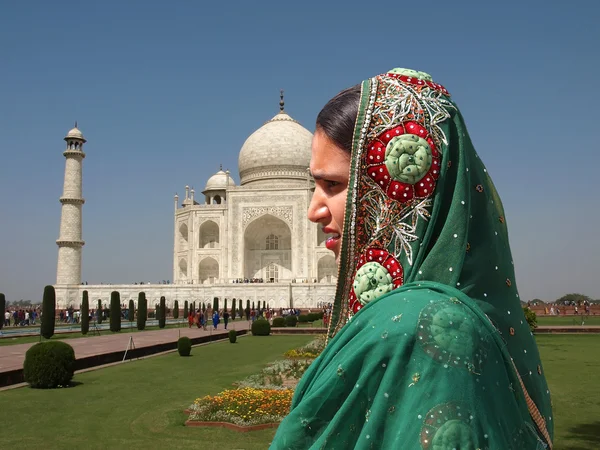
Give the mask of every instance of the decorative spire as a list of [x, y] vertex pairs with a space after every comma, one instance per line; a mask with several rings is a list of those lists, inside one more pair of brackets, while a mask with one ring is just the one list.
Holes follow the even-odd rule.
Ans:
[[74, 128], [78, 128], [78, 124], [76, 120], [75, 122], [75, 124]]
[[284, 91], [282, 88], [280, 91], [280, 103], [279, 101], [280, 108], [280, 112], [284, 112]]
[[220, 171], [222, 171], [223, 170], [222, 165], [221, 163], [220, 165]]

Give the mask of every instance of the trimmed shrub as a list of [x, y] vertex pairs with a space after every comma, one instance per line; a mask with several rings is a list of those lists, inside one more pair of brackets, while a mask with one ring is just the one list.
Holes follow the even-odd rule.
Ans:
[[265, 310], [266, 308], [266, 301], [263, 301], [263, 304], [262, 309]]
[[231, 320], [235, 320], [236, 316], [236, 300], [235, 297], [232, 301], [231, 316]]
[[219, 301], [218, 297], [214, 297], [213, 302], [213, 311], [218, 311], [219, 309]]
[[89, 330], [89, 302], [88, 291], [84, 289], [82, 297], [81, 314], [81, 331], [82, 335], [86, 335]]
[[237, 332], [234, 330], [229, 330], [228, 335], [230, 343], [236, 343], [237, 337]]
[[285, 321], [284, 317], [275, 317], [272, 322], [272, 326], [275, 327], [285, 327]]
[[228, 301], [226, 297], [224, 300], [224, 312], [227, 311], [228, 307]]
[[191, 352], [192, 344], [191, 339], [188, 337], [184, 336], [184, 337], [179, 338], [177, 342], [177, 349], [180, 356], [189, 356]]
[[529, 325], [531, 333], [532, 332], [537, 328], [537, 317], [536, 313], [527, 307], [523, 307], [523, 311], [526, 319]]
[[103, 319], [103, 312], [102, 303], [101, 299], [98, 299], [97, 306], [97, 323], [100, 324], [102, 323]]
[[255, 307], [255, 303], [253, 300], [252, 305], [252, 310], [253, 310], [257, 309]]
[[131, 322], [133, 322], [135, 318], [135, 308], [133, 299], [131, 299], [129, 300], [128, 309], [128, 320]]
[[144, 291], [138, 294], [138, 306], [137, 325], [137, 329], [141, 331], [145, 329], [146, 322], [147, 318], [147, 302]]
[[109, 316], [110, 326], [110, 331], [115, 332], [119, 332], [121, 329], [121, 323], [120, 300], [120, 295], [118, 291], [112, 291], [111, 296]]
[[75, 354], [73, 348], [67, 343], [61, 341], [40, 342], [33, 346], [27, 351], [23, 368], [24, 377], [26, 382], [30, 384], [32, 388], [54, 388], [58, 386], [64, 386], [68, 385], [72, 378], [74, 373], [75, 361]]
[[159, 311], [157, 316], [159, 323], [159, 328], [162, 329], [165, 327], [166, 321], [166, 300], [164, 296], [161, 296], [160, 301]]
[[309, 322], [310, 313], [309, 315], [304, 315], [302, 314], [298, 316], [298, 322], [303, 323], [305, 323]]
[[298, 320], [297, 316], [293, 315], [289, 315], [285, 317], [285, 321], [286, 327], [296, 327]]
[[179, 307], [178, 300], [175, 300], [174, 305], [173, 313], [173, 317], [174, 319], [178, 319], [179, 315]]
[[250, 300], [248, 299], [247, 301], [245, 310], [246, 320], [250, 320], [250, 315], [251, 311], [250, 306]]
[[188, 319], [187, 318], [189, 314], [189, 308], [187, 299], [184, 303], [184, 307], [183, 314], [184, 319]]
[[5, 295], [2, 293], [0, 293], [0, 312], [2, 315], [2, 317], [0, 317], [0, 330], [1, 330], [4, 324], [4, 316], [6, 309], [6, 302]]
[[43, 296], [43, 313], [42, 317], [41, 330], [41, 334], [44, 338], [49, 339], [53, 336], [55, 328], [55, 317], [56, 311], [55, 290], [53, 286], [49, 285], [45, 286]]
[[239, 298], [238, 307], [238, 313], [241, 318], [243, 313], [244, 313], [242, 300], [240, 299]]
[[315, 313], [318, 319], [318, 320], [322, 320], [324, 316], [324, 312], [322, 311]]
[[266, 336], [270, 335], [271, 328], [270, 323], [266, 320], [265, 319], [259, 318], [252, 323], [251, 331], [254, 336]]

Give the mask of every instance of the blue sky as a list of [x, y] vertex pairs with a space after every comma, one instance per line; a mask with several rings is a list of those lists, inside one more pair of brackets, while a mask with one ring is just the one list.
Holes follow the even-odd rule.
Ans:
[[128, 1], [95, 2], [41, 1], [5, 2], [0, 7], [0, 285], [8, 300], [41, 299], [43, 285], [55, 283], [60, 206], [64, 166], [64, 136], [77, 120], [88, 141], [84, 163], [84, 228], [83, 279], [91, 283], [172, 279], [173, 195], [187, 184], [201, 191], [207, 178], [223, 164], [237, 180], [237, 155], [245, 139], [278, 111], [279, 88], [285, 88], [286, 111], [311, 131], [319, 108], [339, 90], [396, 66], [424, 70], [449, 89], [466, 119], [470, 134], [498, 189], [505, 206], [521, 298], [552, 300], [573, 291], [600, 298], [600, 240], [597, 231], [600, 220], [597, 174], [600, 162], [597, 136], [600, 96], [597, 84], [600, 63], [598, 59], [600, 2], [594, 1], [417, 2], [378, 2], [376, 11], [365, 2], [282, 1], [240, 2]]

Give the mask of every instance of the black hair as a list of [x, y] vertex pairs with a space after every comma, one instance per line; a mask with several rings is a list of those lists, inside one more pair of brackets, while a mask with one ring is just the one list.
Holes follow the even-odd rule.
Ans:
[[359, 84], [342, 91], [330, 100], [323, 108], [318, 115], [316, 122], [317, 129], [321, 129], [329, 139], [331, 139], [337, 146], [350, 153], [352, 149], [352, 144], [355, 124], [358, 114], [361, 92], [361, 85]]

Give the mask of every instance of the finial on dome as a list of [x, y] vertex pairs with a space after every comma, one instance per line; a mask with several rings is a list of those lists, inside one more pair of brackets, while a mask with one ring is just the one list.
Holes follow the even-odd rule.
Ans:
[[284, 91], [282, 88], [280, 91], [280, 103], [279, 101], [280, 108], [280, 112], [284, 112]]
[[222, 165], [221, 163], [220, 165], [220, 171], [222, 171], [223, 170]]
[[76, 120], [75, 123], [74, 128], [78, 128], [78, 123]]

